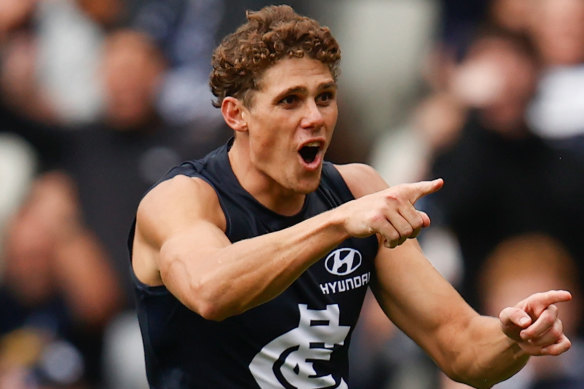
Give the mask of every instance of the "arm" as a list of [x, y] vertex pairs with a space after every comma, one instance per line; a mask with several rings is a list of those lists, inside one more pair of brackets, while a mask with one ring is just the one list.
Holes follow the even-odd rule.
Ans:
[[[186, 306], [208, 319], [219, 320], [238, 314], [272, 299], [283, 291], [311, 265], [349, 236], [367, 236], [380, 231], [393, 246], [402, 239], [402, 235], [411, 235], [423, 227], [424, 217], [412, 211], [415, 221], [412, 226], [404, 220], [395, 221], [399, 226], [394, 228], [383, 214], [394, 214], [397, 204], [403, 204], [398, 193], [382, 193], [348, 203], [283, 230], [241, 241], [232, 244], [224, 234], [225, 220], [216, 195], [212, 188], [201, 179], [178, 176], [157, 186], [143, 200], [138, 208], [133, 264], [137, 277], [149, 285], [163, 284]], [[426, 183], [417, 183], [406, 187], [418, 197], [434, 187]], [[401, 227], [405, 232], [397, 232]]]
[[144, 199], [138, 209], [133, 261], [137, 277], [150, 284], [163, 283], [182, 303], [205, 318], [219, 320], [245, 311], [269, 300], [285, 290], [310, 265], [347, 236], [338, 219], [331, 213], [323, 214], [287, 229], [232, 244], [224, 234], [225, 220], [216, 195], [212, 188], [203, 180], [178, 176], [157, 186]]
[[[562, 330], [554, 303], [571, 299], [569, 293], [561, 291], [552, 291], [531, 296], [514, 307], [503, 310], [499, 319], [479, 315], [468, 305], [448, 282], [429, 263], [415, 240], [410, 240], [391, 250], [381, 247], [376, 260], [376, 278], [372, 284], [372, 288], [382, 307], [390, 319], [427, 352], [444, 372], [454, 379], [481, 388], [487, 388], [513, 375], [524, 366], [530, 355], [557, 355], [567, 350], [570, 345]], [[343, 175], [357, 197], [368, 191], [378, 191], [386, 186], [375, 172], [361, 169], [360, 174], [350, 168], [343, 171]], [[368, 182], [370, 187], [365, 188], [357, 183]]]

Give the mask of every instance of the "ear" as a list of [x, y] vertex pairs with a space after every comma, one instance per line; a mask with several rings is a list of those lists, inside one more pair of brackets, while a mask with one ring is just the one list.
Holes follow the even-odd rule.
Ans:
[[247, 123], [245, 120], [246, 110], [241, 101], [231, 96], [228, 96], [223, 99], [221, 106], [221, 112], [226, 123], [231, 128], [236, 131], [243, 132], [247, 132]]

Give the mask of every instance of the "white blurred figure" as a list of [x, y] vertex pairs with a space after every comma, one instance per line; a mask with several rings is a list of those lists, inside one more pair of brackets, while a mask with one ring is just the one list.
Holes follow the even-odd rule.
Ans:
[[[23, 199], [28, 191], [36, 171], [36, 157], [31, 147], [23, 140], [16, 135], [8, 134], [0, 134], [0, 182], [2, 182], [2, 189], [0, 192], [0, 237], [3, 236], [6, 225], [21, 204]], [[0, 262], [0, 280], [3, 266]], [[0, 253], [2, 250], [2, 239], [0, 239]]]
[[146, 377], [144, 354], [141, 335], [137, 318], [135, 312], [126, 312], [117, 316], [109, 325], [106, 331], [104, 339], [105, 343], [104, 352], [104, 374], [106, 387], [109, 389], [148, 389], [148, 383]]
[[[530, 30], [540, 55], [544, 68], [544, 73], [540, 81], [537, 94], [530, 108], [528, 118], [535, 133], [549, 140], [561, 142], [560, 145], [567, 146], [575, 139], [580, 138], [579, 146], [584, 145], [584, 66], [584, 3], [580, 0], [537, 0], [530, 26]], [[579, 153], [583, 155], [584, 151], [580, 148]]]
[[343, 88], [351, 91], [351, 96], [344, 96], [347, 104], [355, 108], [359, 115], [367, 119], [359, 123], [361, 136], [371, 140], [389, 127], [393, 128], [408, 116], [409, 111], [416, 102], [422, 81], [422, 72], [425, 58], [430, 49], [439, 24], [439, 7], [434, 1], [416, 0], [378, 1], [356, 1], [344, 0], [334, 2], [334, 7], [328, 2], [311, 2], [316, 14], [322, 15], [322, 20], [334, 31], [343, 50], [342, 76], [339, 81]]
[[39, 2], [35, 14], [35, 21], [37, 29], [38, 53], [37, 69], [39, 82], [52, 102], [60, 122], [66, 125], [75, 126], [95, 121], [103, 104], [103, 97], [98, 75], [102, 44], [107, 29], [121, 20], [124, 10], [122, 0], [100, 0], [100, 2], [83, 0], [53, 0]]

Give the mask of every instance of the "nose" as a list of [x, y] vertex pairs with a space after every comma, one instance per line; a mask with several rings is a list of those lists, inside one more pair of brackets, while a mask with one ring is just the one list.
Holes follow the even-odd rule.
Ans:
[[308, 129], [313, 129], [321, 127], [324, 123], [324, 118], [320, 108], [314, 101], [310, 101], [306, 104], [306, 108], [303, 117], [301, 121], [301, 127]]

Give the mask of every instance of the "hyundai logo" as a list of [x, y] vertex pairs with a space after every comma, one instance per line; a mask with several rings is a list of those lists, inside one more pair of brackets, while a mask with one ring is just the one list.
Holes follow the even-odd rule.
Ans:
[[360, 252], [351, 248], [341, 248], [336, 250], [335, 250], [328, 255], [325, 261], [325, 267], [329, 273], [341, 276], [349, 274], [356, 270], [362, 264], [362, 257]]

